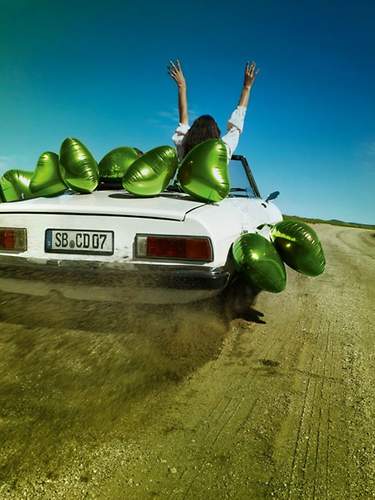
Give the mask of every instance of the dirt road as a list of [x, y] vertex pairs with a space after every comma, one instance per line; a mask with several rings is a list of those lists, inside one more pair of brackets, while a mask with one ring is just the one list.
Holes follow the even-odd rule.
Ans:
[[248, 319], [227, 320], [219, 300], [202, 305], [154, 308], [86, 303], [50, 298], [28, 298], [0, 293], [0, 498], [61, 499], [150, 499], [366, 499], [375, 497], [375, 260], [375, 235], [372, 231], [324, 225], [317, 226], [327, 256], [327, 271], [315, 280], [288, 270], [288, 290], [278, 295], [262, 293]]

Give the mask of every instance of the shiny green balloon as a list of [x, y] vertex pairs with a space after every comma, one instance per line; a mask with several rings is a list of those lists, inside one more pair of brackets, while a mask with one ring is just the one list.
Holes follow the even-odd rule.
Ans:
[[53, 152], [43, 152], [40, 156], [33, 176], [30, 183], [30, 188], [31, 192], [38, 196], [52, 196], [61, 194], [68, 188], [63, 181], [61, 175], [58, 155]]
[[98, 166], [100, 179], [113, 180], [121, 179], [127, 171], [131, 164], [139, 158], [142, 154], [137, 148], [125, 147], [120, 147], [112, 150], [103, 157]]
[[89, 193], [95, 190], [99, 181], [99, 175], [98, 166], [94, 158], [87, 148], [78, 140], [74, 138], [66, 138], [61, 146], [60, 153], [60, 167], [63, 181], [72, 190], [84, 193]]
[[262, 236], [254, 233], [245, 233], [233, 244], [232, 253], [237, 269], [245, 278], [250, 284], [262, 290], [277, 293], [285, 289], [286, 283], [286, 273], [285, 266], [272, 243]]
[[166, 187], [175, 174], [178, 164], [176, 149], [169, 146], [161, 146], [147, 152], [130, 165], [122, 180], [122, 184], [125, 190], [132, 194], [143, 197], [159, 195]]
[[271, 231], [271, 237], [278, 252], [285, 263], [293, 269], [303, 274], [310, 276], [316, 276], [322, 273], [325, 268], [325, 258], [322, 246], [316, 233], [312, 228], [303, 222], [291, 221], [282, 221], [274, 225]]
[[13, 169], [5, 172], [0, 179], [1, 196], [4, 202], [8, 202], [17, 201], [26, 199], [34, 197], [30, 190], [30, 182], [33, 175], [33, 172], [23, 170]]
[[178, 173], [178, 180], [183, 190], [195, 198], [207, 202], [217, 202], [227, 197], [230, 189], [230, 184], [228, 168], [228, 156], [226, 147], [223, 141], [216, 139], [210, 139], [194, 147], [183, 160]]

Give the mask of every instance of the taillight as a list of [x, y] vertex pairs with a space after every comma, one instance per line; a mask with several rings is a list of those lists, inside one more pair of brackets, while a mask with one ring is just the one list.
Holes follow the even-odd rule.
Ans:
[[136, 235], [136, 256], [142, 258], [172, 259], [207, 262], [211, 262], [213, 258], [212, 246], [209, 238], [202, 237], [170, 236], [148, 235]]
[[22, 252], [27, 250], [27, 234], [26, 229], [22, 228], [6, 228], [2, 227], [4, 228], [0, 228], [0, 251], [5, 251]]

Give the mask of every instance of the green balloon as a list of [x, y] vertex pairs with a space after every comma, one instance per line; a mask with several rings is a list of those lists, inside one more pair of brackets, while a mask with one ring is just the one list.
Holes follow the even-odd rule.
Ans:
[[142, 154], [137, 148], [125, 147], [120, 147], [112, 150], [103, 157], [98, 166], [100, 179], [113, 180], [122, 179], [122, 178], [132, 163], [139, 158]]
[[63, 181], [72, 190], [84, 193], [89, 193], [95, 190], [99, 181], [99, 175], [98, 166], [94, 158], [87, 148], [78, 140], [74, 138], [66, 138], [61, 146], [60, 153], [60, 167]]
[[245, 278], [250, 284], [262, 290], [277, 293], [285, 289], [286, 283], [286, 274], [285, 267], [273, 244], [261, 235], [253, 233], [245, 233], [233, 244], [232, 253], [237, 269]]
[[33, 175], [33, 172], [23, 170], [13, 169], [5, 172], [0, 179], [1, 196], [4, 202], [8, 202], [17, 201], [26, 199], [31, 198], [36, 195], [32, 194], [30, 190], [30, 182]]
[[181, 185], [182, 189], [193, 197], [206, 202], [217, 202], [227, 197], [230, 188], [230, 184], [228, 168], [228, 156], [226, 147], [223, 141], [218, 139], [210, 139], [194, 147], [183, 160], [178, 173], [178, 179]]
[[166, 187], [175, 174], [178, 164], [176, 149], [169, 146], [161, 146], [147, 152], [133, 163], [129, 167], [123, 178], [122, 184], [125, 190], [135, 195], [143, 197], [159, 195]]
[[316, 233], [312, 228], [303, 222], [289, 221], [282, 221], [274, 225], [271, 231], [271, 236], [278, 252], [285, 263], [293, 269], [303, 274], [310, 276], [316, 276], [322, 273], [325, 268], [325, 258], [322, 246]]
[[43, 152], [40, 156], [34, 173], [30, 183], [30, 188], [31, 192], [38, 196], [52, 196], [62, 194], [67, 188], [62, 179], [61, 175], [58, 155], [53, 152]]

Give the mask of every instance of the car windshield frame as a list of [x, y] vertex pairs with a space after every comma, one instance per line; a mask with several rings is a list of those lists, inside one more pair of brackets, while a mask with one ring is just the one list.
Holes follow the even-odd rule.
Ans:
[[231, 187], [229, 197], [240, 197], [261, 198], [261, 195], [247, 160], [245, 156], [239, 155], [232, 155], [231, 160], [231, 166], [233, 166], [233, 161], [237, 161], [241, 165], [244, 170], [247, 180], [249, 184], [249, 188], [239, 187]]
[[[237, 186], [230, 189], [229, 197], [261, 198], [261, 195], [247, 160], [245, 156], [239, 155], [232, 155], [230, 161], [231, 168], [233, 165], [233, 161], [238, 163], [238, 168], [242, 167], [245, 173], [249, 186], [248, 188], [241, 187]], [[104, 190], [122, 190], [122, 179], [101, 179], [97, 190], [101, 191]], [[182, 190], [176, 182], [176, 178], [175, 177], [163, 192], [182, 192]]]

